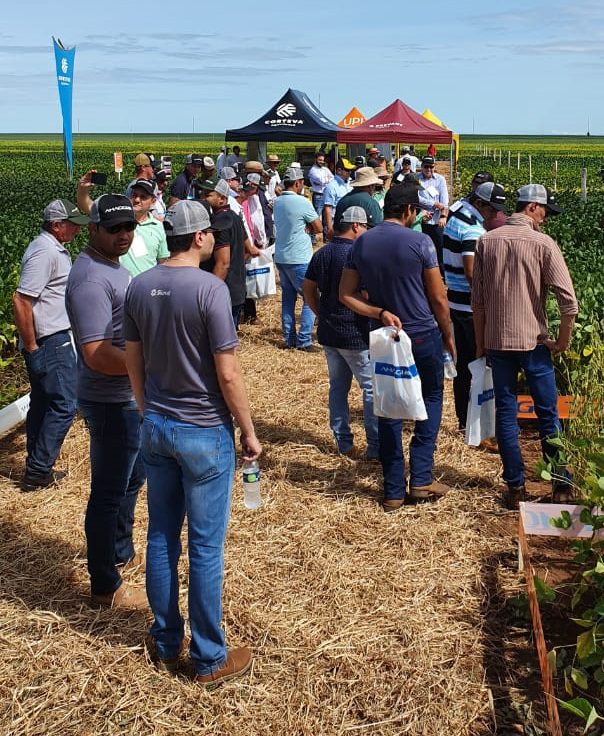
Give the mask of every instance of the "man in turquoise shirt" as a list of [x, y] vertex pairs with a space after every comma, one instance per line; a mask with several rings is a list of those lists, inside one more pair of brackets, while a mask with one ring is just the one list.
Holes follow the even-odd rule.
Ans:
[[296, 333], [295, 310], [297, 295], [302, 293], [301, 289], [308, 265], [312, 256], [312, 246], [309, 233], [316, 234], [321, 232], [322, 226], [315, 210], [309, 201], [301, 195], [304, 185], [303, 171], [299, 168], [287, 168], [283, 182], [284, 191], [275, 201], [273, 211], [276, 235], [275, 244], [275, 262], [279, 271], [282, 294], [282, 330], [286, 348], [296, 348], [300, 350], [309, 351], [313, 350], [311, 333], [314, 322], [314, 314], [305, 302], [300, 315], [300, 330]]

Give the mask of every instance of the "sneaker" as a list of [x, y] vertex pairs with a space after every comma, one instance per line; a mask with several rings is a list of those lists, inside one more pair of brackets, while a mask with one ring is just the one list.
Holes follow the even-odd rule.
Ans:
[[102, 594], [91, 594], [91, 604], [109, 608], [116, 608], [128, 610], [144, 610], [148, 608], [148, 601], [144, 590], [127, 584], [123, 581], [120, 586], [114, 593]]
[[410, 486], [410, 497], [415, 500], [421, 499], [438, 498], [445, 496], [449, 491], [451, 487], [437, 481], [433, 481], [430, 485], [419, 487]]
[[51, 471], [48, 473], [40, 475], [30, 473], [26, 471], [22, 478], [20, 485], [21, 489], [26, 492], [30, 492], [49, 487], [57, 483], [65, 477], [66, 473], [62, 471]]
[[116, 563], [116, 567], [122, 574], [129, 571], [135, 571], [142, 567], [141, 571], [145, 571], [145, 562], [144, 558], [142, 554], [137, 551], [131, 559], [124, 563]]
[[204, 675], [197, 674], [194, 678], [194, 682], [204, 685], [207, 689], [213, 689], [223, 683], [246, 673], [251, 666], [252, 660], [252, 654], [250, 649], [246, 647], [229, 649], [227, 653], [227, 658], [223, 665], [215, 672]]
[[385, 513], [392, 513], [397, 511], [401, 509], [405, 504], [405, 498], [401, 499], [384, 499], [382, 502], [382, 508]]
[[519, 501], [524, 501], [526, 496], [526, 488], [524, 484], [514, 486], [508, 484], [504, 497], [504, 504], [508, 510], [519, 510]]

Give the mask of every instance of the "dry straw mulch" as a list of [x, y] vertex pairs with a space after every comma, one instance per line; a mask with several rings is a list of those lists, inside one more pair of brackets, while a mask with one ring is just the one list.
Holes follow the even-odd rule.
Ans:
[[[254, 513], [243, 508], [240, 479], [236, 481], [226, 555], [224, 623], [230, 645], [251, 644], [255, 658], [251, 674], [208, 694], [186, 679], [156, 672], [142, 647], [150, 615], [96, 610], [88, 607], [83, 522], [89, 480], [87, 435], [80, 420], [72, 427], [57, 467], [69, 473], [57, 488], [30, 494], [20, 493], [14, 481], [23, 471], [24, 439], [22, 429], [1, 442], [0, 468], [0, 732], [5, 735], [196, 734], [304, 735], [355, 734], [469, 735], [493, 733], [498, 707], [512, 699], [523, 675], [506, 652], [522, 649], [509, 639], [501, 609], [504, 596], [522, 587], [514, 570], [513, 515], [503, 510], [497, 497], [499, 458], [465, 447], [454, 429], [450, 394], [439, 442], [436, 473], [455, 487], [440, 503], [408, 508], [386, 516], [379, 505], [381, 472], [378, 465], [336, 456], [327, 422], [327, 380], [324, 356], [281, 350], [277, 298], [259, 305], [263, 326], [243, 328], [241, 356], [259, 436], [264, 445], [262, 464], [265, 506]], [[360, 393], [355, 386], [351, 397], [356, 441], [364, 449]], [[146, 511], [144, 491], [137, 508], [136, 543], [144, 550]], [[187, 561], [181, 560], [183, 608], [185, 612]], [[144, 573], [133, 572], [130, 581], [144, 585]]]

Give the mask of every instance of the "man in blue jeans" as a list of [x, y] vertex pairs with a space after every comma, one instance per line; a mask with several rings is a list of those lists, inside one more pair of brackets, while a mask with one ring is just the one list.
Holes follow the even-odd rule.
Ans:
[[26, 422], [27, 446], [26, 470], [20, 485], [24, 491], [31, 491], [51, 485], [57, 478], [53, 469], [64, 439], [72, 423], [76, 410], [76, 361], [71, 338], [69, 321], [65, 307], [65, 291], [72, 258], [65, 245], [75, 238], [88, 219], [70, 201], [59, 199], [51, 201], [44, 211], [42, 231], [29, 245], [23, 256], [19, 283], [13, 297], [15, 324], [19, 333], [20, 345], [31, 385], [29, 409]]
[[190, 652], [198, 683], [211, 687], [247, 672], [252, 662], [251, 650], [245, 647], [227, 649], [221, 624], [224, 543], [228, 521], [235, 457], [232, 415], [240, 428], [243, 457], [250, 461], [258, 458], [262, 450], [254, 430], [236, 350], [238, 340], [232, 317], [228, 288], [222, 280], [198, 267], [211, 254], [214, 246], [214, 228], [204, 206], [200, 202], [182, 201], [168, 209], [164, 222], [171, 257], [164, 263], [135, 278], [128, 290], [125, 308], [125, 325], [127, 364], [138, 405], [143, 413], [143, 457], [148, 479], [149, 520], [147, 562], [147, 591], [155, 620], [151, 628], [158, 667], [171, 671], [177, 669], [184, 636], [184, 624], [179, 608], [178, 562], [181, 551], [180, 535], [185, 513], [188, 521]]
[[[568, 350], [578, 306], [572, 282], [562, 254], [554, 240], [539, 230], [547, 217], [561, 213], [552, 193], [542, 185], [530, 184], [519, 188], [515, 213], [508, 218], [506, 224], [481, 236], [476, 249], [472, 295], [477, 358], [486, 354], [492, 367], [496, 409], [496, 434], [503, 465], [503, 478], [507, 486], [505, 501], [509, 509], [516, 509], [526, 493], [524, 467], [518, 439], [519, 431], [517, 420], [517, 379], [520, 369], [524, 372], [537, 414], [543, 455], [546, 459], [555, 456], [556, 450], [547, 441], [561, 431], [557, 408], [557, 392], [551, 354]], [[561, 320], [557, 340], [549, 337], [546, 310], [546, 300], [549, 289], [554, 293], [560, 312]], [[562, 482], [554, 485], [554, 498], [560, 501], [566, 500], [570, 493], [569, 484]]]
[[137, 224], [131, 201], [123, 195], [105, 194], [94, 201], [90, 210], [89, 245], [77, 258], [70, 272], [66, 293], [66, 305], [78, 353], [77, 395], [79, 409], [90, 433], [91, 489], [85, 519], [88, 566], [91, 582], [91, 601], [93, 605], [131, 609], [147, 608], [145, 592], [122, 581], [119, 569], [140, 564], [141, 560], [134, 550], [132, 536], [136, 499], [145, 478], [139, 455], [141, 422], [127, 374], [122, 323], [124, 298], [131, 276], [118, 260], [129, 250]]
[[[372, 320], [374, 327], [393, 326], [397, 331], [403, 328], [411, 339], [413, 353], [422, 386], [422, 392], [428, 419], [416, 422], [410, 446], [410, 469], [409, 496], [414, 500], [443, 496], [449, 487], [433, 479], [434, 454], [442, 413], [444, 374], [443, 351], [447, 350], [455, 357], [455, 350], [447, 300], [434, 245], [428, 236], [410, 230], [420, 206], [417, 185], [396, 184], [387, 191], [384, 204], [384, 221], [355, 240], [340, 282], [340, 299], [349, 309]], [[406, 493], [405, 466], [402, 445], [402, 420], [378, 417], [379, 454], [384, 476], [384, 499], [382, 505], [385, 512], [396, 511], [404, 505]]]
[[295, 308], [297, 297], [301, 292], [302, 282], [312, 255], [312, 245], [308, 231], [315, 234], [321, 233], [321, 222], [309, 201], [301, 194], [304, 186], [303, 170], [291, 167], [286, 170], [283, 183], [284, 191], [275, 201], [273, 210], [276, 234], [275, 249], [275, 262], [279, 271], [282, 296], [282, 330], [286, 348], [295, 348], [305, 351], [312, 351], [318, 349], [312, 344], [313, 312], [305, 302], [301, 310], [299, 332], [296, 331]]
[[353, 436], [349, 422], [348, 396], [353, 374], [363, 392], [364, 421], [367, 444], [367, 459], [378, 459], [378, 421], [373, 410], [372, 374], [368, 348], [368, 320], [357, 315], [339, 301], [339, 284], [341, 275], [354, 241], [367, 230], [367, 213], [360, 207], [350, 207], [342, 214], [340, 232], [322, 248], [314, 254], [308, 267], [302, 287], [305, 300], [318, 318], [317, 339], [324, 349], [329, 375], [329, 411], [330, 425], [340, 454], [353, 455]]

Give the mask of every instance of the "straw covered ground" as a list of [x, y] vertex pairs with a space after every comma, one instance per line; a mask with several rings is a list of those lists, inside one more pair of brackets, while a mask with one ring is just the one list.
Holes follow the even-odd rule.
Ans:
[[[70, 432], [57, 467], [68, 474], [57, 488], [23, 495], [14, 481], [21, 475], [25, 451], [22, 428], [0, 443], [0, 733], [7, 735], [190, 734], [312, 735], [363, 734], [442, 736], [517, 733], [539, 677], [526, 634], [513, 626], [505, 604], [523, 585], [515, 570], [514, 514], [504, 511], [498, 497], [499, 457], [467, 448], [455, 432], [449, 396], [438, 448], [437, 474], [455, 487], [447, 499], [385, 515], [380, 508], [380, 466], [337, 456], [327, 423], [327, 377], [323, 355], [280, 350], [279, 307], [276, 297], [259, 305], [262, 327], [243, 327], [241, 357], [259, 436], [265, 447], [262, 459], [264, 507], [254, 513], [243, 508], [240, 479], [236, 481], [226, 553], [224, 623], [230, 645], [251, 644], [255, 658], [251, 674], [211, 693], [200, 690], [186, 678], [156, 672], [142, 646], [150, 616], [89, 608], [83, 522], [89, 479], [87, 435], [79, 419]], [[351, 396], [356, 442], [364, 449], [360, 394], [356, 387]], [[136, 533], [138, 549], [144, 550], [146, 514], [144, 490], [139, 501]], [[187, 562], [181, 560], [183, 611], [186, 598]], [[133, 571], [129, 580], [144, 585], [144, 572]]]

